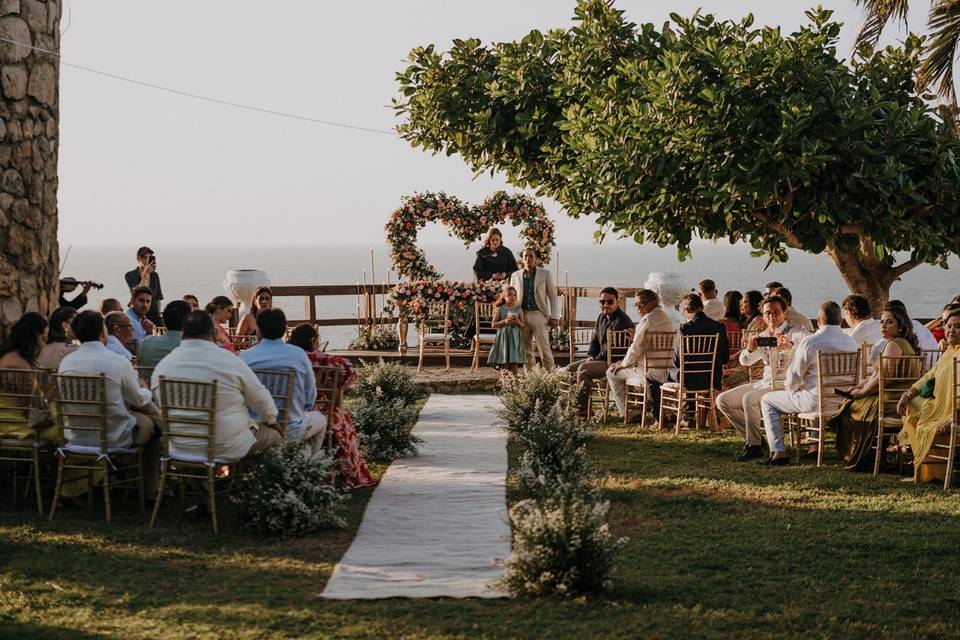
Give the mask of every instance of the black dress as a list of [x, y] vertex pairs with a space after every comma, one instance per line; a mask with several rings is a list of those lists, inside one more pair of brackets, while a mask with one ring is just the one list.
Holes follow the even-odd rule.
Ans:
[[477, 280], [485, 281], [490, 280], [494, 273], [503, 273], [508, 276], [519, 268], [512, 252], [506, 246], [501, 246], [495, 255], [488, 247], [484, 247], [479, 250], [473, 268], [474, 273]]

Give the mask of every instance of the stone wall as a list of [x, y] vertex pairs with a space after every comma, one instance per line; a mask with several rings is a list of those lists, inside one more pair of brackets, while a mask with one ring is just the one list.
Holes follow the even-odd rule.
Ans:
[[[57, 305], [58, 292], [57, 197], [59, 63], [57, 58], [22, 45], [0, 41], [0, 333], [4, 333], [23, 313], [34, 310], [48, 315]], [[0, 0], [0, 38], [59, 53], [60, 35], [61, 0]]]

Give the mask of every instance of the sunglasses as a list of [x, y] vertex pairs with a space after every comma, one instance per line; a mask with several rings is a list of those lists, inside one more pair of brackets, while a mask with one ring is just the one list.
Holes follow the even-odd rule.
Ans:
[[613, 305], [617, 302], [616, 301], [612, 299], [601, 299], [598, 301], [600, 305], [605, 306], [609, 305]]

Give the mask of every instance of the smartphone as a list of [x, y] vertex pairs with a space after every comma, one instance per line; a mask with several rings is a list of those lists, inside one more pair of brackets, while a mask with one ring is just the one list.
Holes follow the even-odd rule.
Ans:
[[757, 347], [776, 347], [778, 339], [776, 337], [759, 336], [757, 339]]
[[155, 255], [151, 255], [149, 258], [148, 263], [151, 265], [156, 266], [156, 257]]
[[849, 399], [853, 399], [852, 394], [847, 390], [839, 388], [834, 388], [833, 390], [836, 395]]

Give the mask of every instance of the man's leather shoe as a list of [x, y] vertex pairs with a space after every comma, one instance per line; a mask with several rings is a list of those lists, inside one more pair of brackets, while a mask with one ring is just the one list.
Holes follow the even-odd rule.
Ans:
[[790, 461], [789, 457], [775, 458], [771, 457], [763, 461], [759, 464], [766, 466], [784, 466], [790, 464]]
[[762, 457], [764, 454], [761, 445], [745, 445], [743, 450], [736, 460], [740, 462], [745, 462]]

